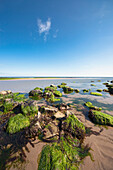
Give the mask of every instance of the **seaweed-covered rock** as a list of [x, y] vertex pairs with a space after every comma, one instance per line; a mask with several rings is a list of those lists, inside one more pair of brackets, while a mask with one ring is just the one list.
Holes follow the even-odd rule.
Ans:
[[79, 89], [74, 89], [75, 92], [78, 93], [80, 92]]
[[46, 89], [44, 90], [48, 90], [52, 92], [55, 90], [57, 90], [57, 86], [52, 87], [54, 86], [48, 86], [44, 88]]
[[33, 89], [35, 90], [39, 90], [43, 91], [43, 88], [37, 87]]
[[47, 99], [48, 102], [53, 103], [61, 100], [56, 98], [55, 97], [53, 93], [50, 98]]
[[75, 115], [71, 114], [70, 114], [66, 120], [64, 121], [63, 126], [63, 130], [68, 132], [69, 133], [73, 135], [71, 136], [78, 138], [82, 143], [83, 141], [83, 140], [85, 137], [85, 127], [83, 123], [79, 120], [78, 119]]
[[51, 91], [47, 90], [45, 90], [43, 94], [44, 99], [45, 98], [48, 98], [52, 96], [53, 94]]
[[113, 94], [113, 87], [109, 87], [111, 88], [108, 88], [110, 94]]
[[24, 116], [20, 113], [10, 118], [9, 119], [7, 127], [7, 130], [6, 131], [11, 134], [18, 132], [24, 128], [29, 126], [30, 124], [29, 118], [28, 118]]
[[109, 92], [109, 90], [107, 89], [103, 89], [104, 92]]
[[62, 93], [59, 91], [55, 90], [54, 92], [53, 90], [53, 94], [56, 96], [54, 97], [62, 97]]
[[103, 113], [99, 111], [94, 110], [90, 110], [88, 115], [89, 117], [92, 121], [93, 122], [97, 124], [104, 125], [106, 125], [113, 126], [113, 116]]
[[21, 109], [22, 113], [26, 116], [32, 116], [36, 114], [38, 114], [38, 105], [36, 101], [29, 100], [21, 104]]
[[97, 89], [98, 92], [102, 92], [102, 89]]
[[87, 89], [83, 89], [84, 94], [85, 93], [90, 91]]
[[103, 83], [103, 85], [108, 85], [110, 83]]
[[97, 86], [95, 84], [91, 84], [91, 86]]
[[8, 101], [5, 101], [3, 104], [3, 112], [6, 113], [7, 113], [13, 110], [14, 106], [14, 104], [12, 100]]
[[42, 95], [43, 94], [42, 90], [38, 89], [39, 90], [32, 90], [29, 92], [29, 96], [35, 96]]
[[56, 87], [61, 88], [62, 88], [66, 86], [67, 85], [59, 85]]
[[61, 85], [68, 85], [66, 83], [62, 82]]
[[92, 92], [89, 94], [97, 96], [102, 96], [102, 94], [97, 92]]
[[64, 93], [72, 93], [73, 92], [73, 88], [72, 88], [68, 86], [64, 86], [63, 89]]
[[96, 106], [92, 106], [94, 105], [90, 102], [86, 102], [85, 105], [86, 106], [91, 109], [101, 111], [103, 109]]

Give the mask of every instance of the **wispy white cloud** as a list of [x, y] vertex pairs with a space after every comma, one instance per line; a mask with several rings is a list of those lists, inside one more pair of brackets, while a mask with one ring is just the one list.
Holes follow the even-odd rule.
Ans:
[[38, 30], [39, 34], [44, 34], [44, 41], [48, 40], [47, 39], [47, 35], [48, 35], [51, 28], [51, 20], [49, 17], [48, 20], [46, 22], [42, 22], [41, 18], [40, 20], [39, 18], [37, 23], [38, 25]]

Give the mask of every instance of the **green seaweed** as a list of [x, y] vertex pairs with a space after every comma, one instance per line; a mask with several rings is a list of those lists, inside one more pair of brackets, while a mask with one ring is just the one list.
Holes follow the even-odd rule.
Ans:
[[100, 111], [99, 111], [94, 110], [90, 111], [88, 116], [89, 116], [92, 121], [97, 124], [104, 125], [106, 125], [113, 126], [113, 116], [100, 112]]
[[36, 87], [36, 88], [33, 89], [35, 90], [39, 90], [43, 91], [43, 88]]
[[61, 85], [68, 85], [66, 83], [62, 82]]
[[103, 109], [96, 106], [92, 106], [94, 105], [90, 102], [86, 102], [85, 105], [86, 106], [91, 109], [92, 109], [100, 111]]
[[12, 117], [10, 117], [8, 122], [7, 129], [6, 131], [11, 134], [18, 132], [22, 129], [29, 126], [30, 124], [29, 118], [28, 118], [24, 116], [20, 113]]
[[89, 93], [92, 95], [98, 96], [102, 96], [102, 94], [100, 93], [94, 92]]
[[32, 105], [28, 106], [30, 105], [24, 106], [24, 104], [22, 104], [21, 107], [22, 112], [24, 116], [33, 116], [38, 113], [38, 106]]
[[57, 97], [62, 97], [62, 93], [59, 91], [55, 90], [54, 92], [53, 90], [53, 94]]
[[102, 92], [102, 89], [97, 89], [98, 92]]

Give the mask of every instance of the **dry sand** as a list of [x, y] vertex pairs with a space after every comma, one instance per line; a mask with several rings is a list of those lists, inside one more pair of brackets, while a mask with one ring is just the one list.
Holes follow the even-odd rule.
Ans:
[[73, 77], [69, 78], [70, 77], [65, 78], [67, 77], [63, 78], [62, 77], [60, 78], [55, 77], [57, 78], [55, 78], [52, 77], [48, 78], [16, 78], [12, 79], [14, 78], [10, 79], [0, 79], [0, 81], [15, 81], [19, 80], [17, 81], [24, 80], [50, 80], [54, 79], [52, 80], [59, 79], [97, 79], [95, 78], [91, 77], [93, 78], [87, 78], [89, 77], [85, 78], [80, 77], [82, 78], [78, 77], [79, 78], [75, 77], [77, 78]]

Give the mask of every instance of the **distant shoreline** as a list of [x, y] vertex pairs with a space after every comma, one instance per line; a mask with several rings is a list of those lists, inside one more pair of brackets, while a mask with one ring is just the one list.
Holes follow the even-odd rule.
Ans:
[[[37, 78], [14, 78], [12, 77], [10, 78], [9, 76], [7, 79], [5, 76], [4, 78], [0, 78], [0, 81], [15, 81], [15, 80], [17, 81], [17, 80], [19, 81], [19, 80], [54, 80], [54, 79], [98, 79], [98, 78], [110, 78], [110, 77], [37, 77]], [[111, 78], [113, 78], [111, 77]]]

